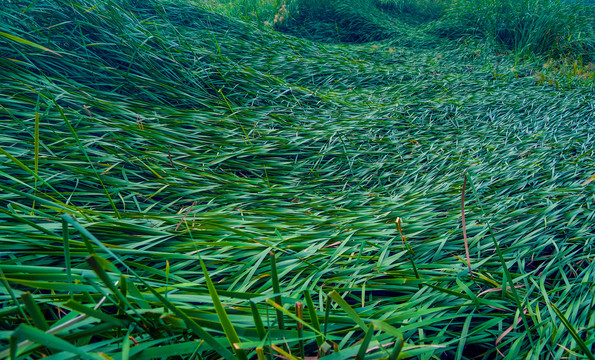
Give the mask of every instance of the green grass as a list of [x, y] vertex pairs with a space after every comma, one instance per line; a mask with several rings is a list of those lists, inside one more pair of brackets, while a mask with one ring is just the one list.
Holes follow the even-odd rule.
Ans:
[[0, 15], [0, 357], [16, 359], [258, 359], [323, 357], [330, 359], [397, 359], [538, 358], [592, 358], [595, 350], [594, 274], [595, 218], [595, 80], [588, 52], [593, 28], [574, 28], [585, 40], [576, 44], [539, 48], [512, 45], [463, 21], [452, 12], [466, 2], [398, 1], [319, 2], [331, 16], [322, 17], [308, 2], [287, 2], [284, 20], [273, 21], [283, 4], [272, 2], [143, 1], [42, 0], [7, 2]]
[[586, 1], [532, 0], [511, 1], [475, 0], [460, 0], [452, 2], [442, 22], [436, 27], [437, 32], [450, 37], [458, 37], [462, 35], [476, 36], [494, 41], [515, 52], [520, 55], [529, 55], [535, 53], [548, 53], [558, 55], [572, 55], [586, 58], [595, 62], [595, 5]]

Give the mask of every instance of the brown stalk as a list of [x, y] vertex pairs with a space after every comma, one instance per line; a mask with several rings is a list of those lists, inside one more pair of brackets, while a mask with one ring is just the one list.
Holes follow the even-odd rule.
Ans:
[[[496, 339], [495, 343], [496, 349], [499, 354], [505, 358], [505, 356], [500, 350], [498, 347], [498, 343], [516, 327], [522, 321], [522, 317], [519, 316], [519, 317], [516, 322], [516, 324], [512, 325], [508, 328]], [[527, 314], [527, 308], [524, 308], [524, 313]]]
[[174, 231], [178, 231], [178, 229], [184, 221], [189, 213], [196, 204], [197, 203], [196, 199], [188, 209], [181, 220], [180, 221], [177, 225]]
[[470, 255], [468, 241], [466, 229], [465, 210], [464, 205], [465, 207], [465, 191], [466, 187], [467, 177], [466, 173], [463, 173], [464, 179], [461, 198], [461, 208], [462, 222], [462, 226], [464, 242], [466, 256], [466, 260], [468, 267], [470, 276], [473, 280], [473, 275], [472, 273], [470, 259]]

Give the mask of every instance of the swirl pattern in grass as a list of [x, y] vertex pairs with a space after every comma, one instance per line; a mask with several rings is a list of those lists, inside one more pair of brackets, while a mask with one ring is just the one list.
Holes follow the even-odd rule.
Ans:
[[[511, 358], [557, 358], [579, 355], [594, 358], [595, 205], [595, 106], [592, 70], [585, 64], [534, 57], [521, 61], [484, 41], [451, 41], [428, 32], [424, 22], [401, 22], [399, 13], [380, 8], [384, 26], [394, 26], [383, 41], [344, 44], [312, 41], [243, 22], [182, 1], [43, 0], [34, 2], [7, 1], [0, 20], [0, 353], [15, 359], [157, 359], [388, 358], [496, 358], [499, 352]], [[466, 258], [461, 215], [464, 173], [468, 179], [464, 209], [471, 275]]]

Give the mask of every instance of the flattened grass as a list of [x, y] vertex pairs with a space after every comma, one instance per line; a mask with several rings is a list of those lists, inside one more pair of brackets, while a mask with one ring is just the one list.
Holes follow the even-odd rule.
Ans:
[[[381, 42], [346, 45], [314, 42], [266, 30], [180, 2], [106, 2], [45, 0], [30, 5], [11, 3], [1, 13], [0, 32], [12, 35], [0, 44], [1, 127], [0, 190], [0, 302], [2, 355], [22, 359], [99, 358], [101, 352], [115, 359], [194, 358], [264, 358], [326, 355], [329, 359], [362, 358], [495, 358], [500, 351], [511, 358], [584, 355], [593, 351], [593, 257], [595, 208], [593, 190], [595, 136], [593, 79], [544, 67], [547, 60], [520, 63], [480, 42], [453, 43], [401, 23], [394, 25], [412, 30]], [[464, 172], [474, 185], [466, 188], [465, 215], [472, 274], [468, 272], [460, 214]]]

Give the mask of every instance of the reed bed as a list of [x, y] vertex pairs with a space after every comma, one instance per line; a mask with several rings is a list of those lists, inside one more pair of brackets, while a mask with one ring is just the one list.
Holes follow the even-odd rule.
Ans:
[[40, 0], [32, 3], [8, 1], [0, 13], [0, 354], [11, 359], [343, 359], [592, 358], [595, 351], [595, 262], [595, 112], [593, 67], [576, 57], [550, 58], [543, 54], [524, 59], [485, 39], [440, 37], [422, 20], [403, 21], [399, 12], [375, 5], [382, 36], [374, 37], [368, 28], [342, 26], [339, 38], [329, 38], [230, 17], [216, 7], [181, 1]]

